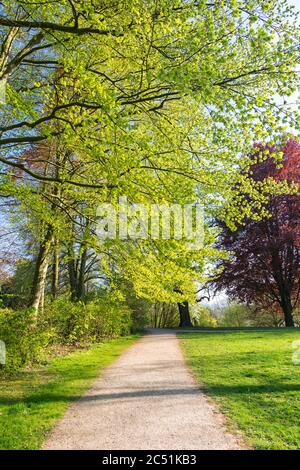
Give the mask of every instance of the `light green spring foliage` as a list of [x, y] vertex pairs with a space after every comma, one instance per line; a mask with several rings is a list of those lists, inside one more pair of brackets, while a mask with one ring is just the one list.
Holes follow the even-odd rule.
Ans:
[[191, 307], [191, 314], [193, 325], [197, 327], [204, 328], [213, 328], [217, 327], [217, 321], [212, 314], [211, 310], [206, 306], [198, 303], [199, 304], [193, 305]]
[[[243, 155], [249, 154], [254, 141], [278, 142], [286, 127], [299, 128], [298, 114], [278, 106], [276, 95], [290, 95], [297, 89], [298, 79], [295, 67], [298, 57], [299, 33], [293, 11], [286, 1], [273, 0], [267, 1], [226, 0], [217, 2], [172, 0], [150, 1], [146, 0], [108, 1], [78, 1], [73, 3], [66, 0], [58, 3], [3, 1], [3, 17], [25, 19], [32, 27], [18, 24], [10, 54], [16, 58], [23, 46], [36, 38], [39, 50], [28, 54], [33, 61], [53, 61], [47, 64], [14, 61], [12, 71], [2, 65], [1, 77], [8, 79], [7, 100], [1, 119], [4, 131], [0, 139], [3, 168], [9, 168], [13, 157], [17, 163], [23, 162], [24, 145], [11, 148], [12, 139], [22, 140], [27, 145], [37, 138], [41, 148], [48, 149], [48, 166], [30, 168], [35, 172], [60, 181], [45, 181], [39, 186], [30, 179], [4, 179], [3, 190], [13, 191], [27, 213], [31, 230], [40, 238], [46, 224], [51, 223], [62, 240], [72, 236], [72, 219], [82, 215], [93, 219], [99, 203], [109, 201], [116, 204], [120, 195], [127, 195], [129, 200], [149, 205], [154, 202], [189, 203], [200, 200], [205, 207], [207, 218], [221, 214], [226, 202], [226, 221], [231, 226], [250, 214], [259, 218], [262, 214], [262, 204], [275, 185], [273, 181], [265, 182], [263, 189], [253, 185], [241, 170], [250, 163]], [[175, 301], [174, 288], [179, 285], [187, 297], [193, 297], [195, 279], [204, 280], [204, 267], [218, 255], [210, 246], [216, 234], [206, 226], [205, 247], [197, 252], [189, 250], [184, 241], [124, 243], [119, 241], [100, 244], [92, 234], [88, 241], [101, 255], [103, 269], [109, 272], [116, 268], [132, 281], [139, 295], [164, 301]], [[253, 196], [254, 206], [236, 199], [234, 183]], [[2, 39], [13, 27], [3, 25]]]

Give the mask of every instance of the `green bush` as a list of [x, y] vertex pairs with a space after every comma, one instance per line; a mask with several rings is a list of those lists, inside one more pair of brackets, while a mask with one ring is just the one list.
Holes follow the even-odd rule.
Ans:
[[197, 305], [191, 305], [190, 307], [191, 313], [191, 317], [193, 325], [196, 326], [204, 328], [213, 328], [217, 326], [217, 320], [213, 317], [212, 313], [209, 308], [205, 306], [200, 304], [195, 304]]
[[73, 303], [66, 297], [61, 297], [55, 301], [46, 305], [44, 313], [39, 315], [38, 324], [35, 323], [32, 310], [15, 310], [0, 308], [0, 340], [4, 342], [6, 347], [6, 365], [0, 368], [6, 373], [15, 371], [40, 360], [45, 356], [45, 348], [50, 344], [85, 345], [106, 338], [111, 338], [129, 334], [132, 326], [131, 311], [125, 304], [115, 300], [108, 294], [103, 294], [87, 304], [80, 302]]
[[86, 304], [82, 302], [72, 302], [66, 297], [61, 297], [47, 306], [45, 312], [44, 319], [48, 324], [54, 328], [56, 341], [68, 344], [81, 344], [96, 341], [102, 338], [111, 338], [130, 333], [130, 330], [132, 322], [130, 309], [125, 305], [112, 299], [108, 293]]
[[44, 347], [48, 344], [50, 337], [50, 333], [39, 325], [35, 325], [31, 310], [21, 310], [15, 311], [8, 309], [0, 309], [0, 340], [5, 343], [6, 351], [6, 363], [3, 369], [6, 372], [12, 372], [40, 360], [44, 354]]
[[232, 302], [224, 308], [223, 314], [219, 321], [219, 326], [224, 327], [244, 327], [251, 326], [251, 320], [249, 319], [249, 315], [250, 311], [247, 305], [235, 302]]
[[116, 302], [108, 295], [98, 299], [95, 301], [88, 304], [87, 309], [93, 320], [91, 325], [92, 327], [92, 331], [96, 339], [103, 337], [114, 337], [129, 334], [132, 326], [131, 311], [127, 305]]

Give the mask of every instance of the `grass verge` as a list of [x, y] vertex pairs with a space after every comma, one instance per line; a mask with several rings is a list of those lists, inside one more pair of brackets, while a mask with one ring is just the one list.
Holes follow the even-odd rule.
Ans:
[[53, 427], [57, 420], [63, 416], [70, 402], [79, 398], [90, 386], [101, 370], [110, 364], [128, 347], [140, 336], [133, 335], [101, 343], [90, 348], [91, 349], [73, 352], [65, 356], [52, 359], [49, 366], [39, 370], [24, 371], [11, 378], [0, 378], [0, 449], [39, 449], [42, 445], [49, 430]]
[[229, 418], [228, 422], [231, 428], [241, 430], [247, 443], [258, 449], [299, 449], [300, 445], [300, 365], [294, 365], [292, 359], [293, 350], [292, 345], [293, 341], [300, 340], [300, 330], [273, 330], [268, 331], [230, 332], [217, 331], [212, 333], [189, 333], [180, 335], [182, 345], [187, 361], [205, 392], [212, 396], [219, 405], [221, 411]]

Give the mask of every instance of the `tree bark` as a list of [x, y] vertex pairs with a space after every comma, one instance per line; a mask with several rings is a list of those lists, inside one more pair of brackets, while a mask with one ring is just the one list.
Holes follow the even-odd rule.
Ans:
[[185, 301], [181, 303], [178, 303], [178, 306], [180, 318], [180, 322], [179, 327], [191, 327], [192, 325], [191, 318], [190, 320], [189, 306], [188, 301]]
[[53, 258], [52, 277], [52, 284], [51, 288], [52, 298], [54, 301], [57, 297], [58, 292], [59, 276], [59, 249], [57, 239], [54, 242]]
[[75, 302], [80, 300], [84, 300], [85, 296], [85, 276], [87, 257], [87, 249], [84, 249], [79, 258], [78, 255], [75, 262], [75, 254], [73, 250], [69, 250], [69, 254], [68, 269], [69, 277], [71, 292], [71, 300]]
[[283, 292], [281, 295], [281, 307], [284, 314], [285, 326], [288, 327], [295, 327], [295, 325], [293, 317], [293, 308], [291, 298], [291, 296], [289, 292]]
[[78, 275], [77, 284], [76, 294], [77, 300], [84, 300], [85, 296], [85, 275], [87, 256], [87, 249], [85, 248], [81, 255], [80, 260], [80, 267]]
[[71, 300], [74, 301], [76, 300], [77, 292], [77, 281], [76, 272], [75, 263], [73, 259], [72, 259], [68, 261], [68, 269], [70, 285], [71, 293]]
[[38, 257], [36, 263], [35, 270], [31, 292], [29, 301], [28, 306], [34, 308], [34, 314], [37, 321], [38, 315], [38, 310], [43, 301], [46, 280], [47, 272], [49, 264], [51, 248], [52, 243], [53, 239], [53, 231], [52, 227], [48, 227], [44, 240], [40, 246]]

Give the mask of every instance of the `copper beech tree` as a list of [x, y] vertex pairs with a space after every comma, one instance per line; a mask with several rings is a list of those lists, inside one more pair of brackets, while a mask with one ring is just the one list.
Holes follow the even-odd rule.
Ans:
[[[260, 145], [256, 146], [253, 158], [257, 161], [251, 167], [249, 172], [254, 180], [263, 182], [267, 178], [272, 178], [279, 182], [286, 180], [296, 187], [293, 194], [284, 194], [272, 195], [266, 205], [269, 215], [260, 220], [248, 219], [244, 225], [239, 225], [235, 232], [224, 226], [219, 239], [219, 245], [232, 255], [223, 264], [223, 272], [216, 282], [217, 289], [225, 289], [229, 295], [249, 304], [256, 303], [271, 309], [279, 309], [282, 313], [286, 327], [296, 326], [293, 316], [294, 309], [299, 305], [300, 283], [300, 197], [299, 193], [300, 175], [300, 143], [290, 139], [282, 149], [283, 157], [281, 163], [272, 156], [273, 148], [267, 148]], [[259, 162], [259, 154], [270, 152], [268, 159]]]

